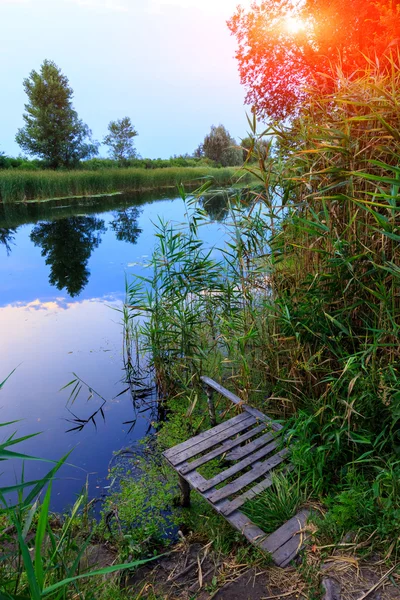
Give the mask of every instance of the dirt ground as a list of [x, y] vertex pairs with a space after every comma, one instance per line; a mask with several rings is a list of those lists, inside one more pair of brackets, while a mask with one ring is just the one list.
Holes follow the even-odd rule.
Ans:
[[[400, 600], [400, 574], [389, 573], [390, 567], [381, 560], [362, 562], [349, 555], [333, 555], [322, 564], [316, 556], [311, 555], [304, 561], [302, 566], [281, 569], [274, 566], [254, 565], [250, 568], [247, 564], [238, 564], [234, 559], [218, 556], [209, 544], [182, 542], [169, 554], [157, 562], [156, 566], [144, 566], [126, 584], [132, 587], [132, 600], [255, 600], [314, 600], [318, 598], [331, 600]], [[321, 585], [325, 581], [325, 588]]]

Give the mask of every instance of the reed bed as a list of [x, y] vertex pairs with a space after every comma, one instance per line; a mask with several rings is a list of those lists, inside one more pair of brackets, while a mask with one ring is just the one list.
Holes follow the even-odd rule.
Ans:
[[[230, 203], [228, 223], [231, 238], [217, 264], [198, 239], [196, 228], [202, 216], [199, 205], [186, 237], [163, 224], [153, 258], [153, 275], [145, 283], [137, 282], [129, 289], [132, 322], [142, 309], [149, 316], [140, 332], [145, 350], [151, 353], [161, 398], [190, 398], [190, 419], [201, 404], [200, 373], [222, 380], [240, 396], [285, 423], [289, 437], [295, 440], [292, 458], [309, 495], [331, 508], [320, 530], [336, 542], [350, 529], [359, 533], [358, 537], [392, 552], [400, 533], [397, 515], [400, 510], [400, 469], [398, 460], [400, 405], [400, 152], [400, 72], [395, 66], [384, 73], [371, 63], [370, 70], [350, 79], [339, 78], [335, 92], [326, 97], [314, 89], [312, 102], [291, 126], [275, 125], [259, 136], [272, 135], [279, 143], [247, 168], [264, 186], [247, 205]], [[254, 151], [257, 155], [256, 123], [252, 122]], [[186, 419], [182, 437], [191, 430]]]
[[127, 168], [104, 169], [96, 171], [83, 170], [69, 171], [54, 171], [46, 170], [38, 171], [8, 170], [0, 171], [0, 202], [5, 203], [60, 198], [64, 197], [81, 196], [119, 192], [132, 192], [173, 188], [178, 184], [184, 183], [188, 186], [198, 187], [203, 178], [212, 178], [216, 185], [228, 185], [247, 177], [245, 173], [235, 168], [211, 168], [207, 167], [195, 168], [174, 167], [174, 168], [151, 169]]

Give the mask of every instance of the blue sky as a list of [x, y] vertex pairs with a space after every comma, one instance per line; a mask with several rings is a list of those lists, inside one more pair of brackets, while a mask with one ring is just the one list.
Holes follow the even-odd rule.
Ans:
[[[247, 126], [244, 88], [240, 84], [235, 54], [235, 39], [231, 37], [225, 21], [235, 12], [236, 0], [0, 0], [0, 77], [2, 84], [0, 119], [0, 151], [16, 156], [21, 152], [14, 140], [16, 130], [23, 125], [22, 116], [26, 99], [21, 82], [34, 69], [38, 70], [44, 58], [54, 60], [67, 76], [74, 91], [74, 106], [80, 116], [91, 128], [95, 139], [102, 140], [110, 120], [130, 116], [139, 134], [135, 144], [142, 157], [166, 157], [193, 151], [203, 139], [212, 124], [224, 124], [236, 139], [246, 136]], [[243, 0], [240, 4], [247, 7], [250, 0]], [[107, 155], [104, 146], [100, 154]]]

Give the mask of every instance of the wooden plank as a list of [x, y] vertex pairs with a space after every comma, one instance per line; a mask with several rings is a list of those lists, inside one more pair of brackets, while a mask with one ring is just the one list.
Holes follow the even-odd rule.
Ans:
[[271, 427], [274, 431], [279, 431], [283, 429], [282, 425], [274, 421], [263, 413], [257, 409], [254, 408], [244, 404], [242, 406], [243, 410], [250, 414], [254, 417], [262, 421], [269, 423]]
[[242, 413], [220, 424], [213, 428], [203, 432], [165, 451], [163, 454], [167, 459], [171, 456], [188, 448], [199, 441], [206, 439], [216, 433], [218, 433], [235, 424], [240, 422], [248, 417], [247, 413]]
[[226, 517], [226, 520], [234, 527], [243, 535], [245, 536], [248, 541], [257, 546], [259, 546], [265, 538], [266, 534], [246, 516], [239, 511], [236, 511]]
[[219, 444], [240, 432], [254, 425], [257, 421], [248, 414], [248, 418], [228, 428], [193, 445], [189, 448], [173, 455], [169, 457], [169, 461], [175, 466], [177, 466], [181, 463], [184, 462], [202, 452], [206, 451]]
[[248, 457], [244, 459], [208, 480], [206, 484], [202, 485], [199, 489], [199, 491], [203, 492], [221, 483], [233, 475], [239, 472], [256, 461], [262, 458], [277, 448], [277, 442], [274, 441], [259, 450]]
[[178, 466], [177, 468], [180, 473], [184, 474], [189, 472], [225, 453], [236, 446], [253, 437], [264, 430], [266, 429], [266, 424], [262, 424], [232, 440], [223, 441], [220, 447], [191, 462]]
[[[307, 536], [305, 532], [303, 531], [306, 524], [307, 519], [309, 515], [309, 511], [305, 510], [297, 514], [293, 519], [297, 524], [297, 528], [296, 533], [292, 536], [274, 552], [271, 554], [274, 561], [278, 566], [285, 567], [296, 557], [303, 546]], [[291, 523], [292, 519], [279, 528], [282, 530], [287, 530], [290, 523]]]
[[246, 456], [264, 445], [277, 437], [270, 433], [266, 433], [266, 434], [249, 443], [242, 447], [234, 449], [227, 453], [226, 458], [229, 460], [238, 460]]
[[257, 467], [246, 473], [227, 485], [213, 493], [210, 497], [211, 502], [215, 503], [238, 492], [248, 485], [255, 481], [282, 462], [284, 461], [288, 453], [288, 449], [284, 449], [276, 454], [268, 460], [264, 461], [259, 465]]
[[274, 555], [280, 547], [284, 545], [296, 535], [304, 526], [309, 515], [309, 511], [305, 509], [298, 513], [274, 532], [267, 537], [265, 539], [260, 547]]
[[233, 403], [242, 406], [243, 402], [237, 395], [231, 392], [221, 385], [210, 378], [206, 376], [200, 376], [200, 380], [209, 387], [213, 389], [228, 399]]
[[[228, 515], [235, 510], [241, 507], [246, 501], [251, 499], [258, 495], [266, 489], [272, 485], [273, 481], [272, 476], [268, 475], [267, 477], [246, 492], [238, 496], [223, 507], [220, 511], [222, 515]], [[294, 465], [289, 465], [289, 466], [281, 472], [286, 472], [294, 470]]]
[[267, 476], [266, 478], [249, 490], [236, 498], [227, 505], [223, 507], [220, 511], [224, 516], [227, 516], [239, 508], [248, 500], [254, 497], [272, 485], [273, 481], [271, 476]]
[[216, 391], [228, 399], [235, 404], [240, 406], [247, 412], [253, 416], [262, 420], [266, 422], [270, 422], [273, 429], [277, 431], [282, 429], [282, 425], [275, 423], [272, 419], [261, 412], [243, 403], [243, 402], [238, 396], [210, 378], [206, 376], [201, 376], [200, 378], [203, 383]]

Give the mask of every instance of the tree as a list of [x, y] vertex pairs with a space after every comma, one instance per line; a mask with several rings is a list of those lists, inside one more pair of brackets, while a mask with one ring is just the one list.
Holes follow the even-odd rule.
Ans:
[[242, 151], [238, 148], [235, 140], [231, 137], [229, 133], [222, 124], [217, 127], [213, 125], [209, 134], [204, 138], [203, 147], [204, 156], [224, 166], [232, 166], [242, 164]]
[[122, 163], [131, 158], [137, 158], [137, 152], [134, 147], [133, 140], [138, 134], [131, 122], [130, 117], [125, 117], [115, 121], [111, 121], [108, 126], [108, 135], [104, 137], [103, 143], [110, 147], [109, 154], [113, 159]]
[[23, 83], [28, 99], [23, 117], [26, 125], [17, 131], [16, 140], [24, 152], [44, 159], [50, 168], [68, 167], [75, 167], [80, 160], [94, 156], [98, 151], [98, 143], [91, 141], [91, 130], [78, 117], [77, 112], [73, 109], [72, 102], [73, 91], [69, 85], [68, 79], [61, 71], [54, 62], [45, 60], [41, 66], [40, 73], [33, 70], [30, 75]]
[[279, 119], [296, 114], [308, 96], [307, 88], [311, 85], [329, 93], [336, 83], [338, 67], [347, 76], [367, 68], [370, 60], [377, 61], [384, 67], [387, 55], [397, 58], [396, 47], [400, 47], [400, 0], [302, 0], [264, 0], [258, 6], [255, 2], [247, 13], [241, 6], [228, 22], [228, 26], [238, 42], [237, 56], [241, 81], [247, 88], [246, 103], [252, 105], [259, 116]]

